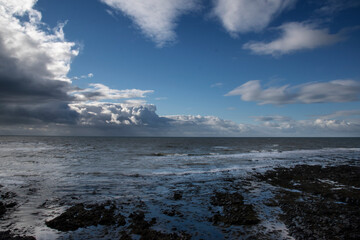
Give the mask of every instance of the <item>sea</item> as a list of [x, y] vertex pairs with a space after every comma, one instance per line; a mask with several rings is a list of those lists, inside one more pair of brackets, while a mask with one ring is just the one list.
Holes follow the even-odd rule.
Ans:
[[[15, 233], [35, 236], [38, 239], [118, 239], [120, 230], [113, 227], [96, 226], [65, 233], [46, 227], [45, 222], [59, 215], [67, 208], [77, 203], [95, 203], [107, 201], [115, 201], [121, 205], [125, 215], [139, 208], [144, 210], [149, 218], [157, 217], [157, 229], [165, 232], [174, 229], [192, 234], [194, 239], [219, 239], [228, 238], [234, 229], [224, 231], [221, 227], [215, 226], [206, 220], [210, 217], [206, 204], [213, 193], [226, 189], [228, 179], [245, 179], [255, 174], [277, 167], [289, 167], [300, 164], [321, 165], [360, 164], [360, 138], [196, 138], [76, 137], [0, 136], [0, 193], [11, 192], [18, 205], [0, 220], [0, 231], [10, 230]], [[263, 230], [269, 229], [283, 231], [286, 239], [286, 229], [264, 211], [264, 218], [269, 220], [263, 224]], [[170, 217], [163, 214], [164, 210], [175, 207], [183, 216]], [[253, 194], [249, 197], [255, 202], [264, 197], [267, 193], [259, 191], [244, 194]], [[182, 192], [182, 198], [179, 202], [172, 199], [174, 192]]]

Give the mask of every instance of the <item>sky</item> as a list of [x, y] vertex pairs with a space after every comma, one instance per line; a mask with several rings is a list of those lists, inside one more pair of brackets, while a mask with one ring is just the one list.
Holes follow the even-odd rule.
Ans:
[[117, 136], [254, 137], [265, 136], [284, 137], [360, 137], [360, 1], [353, 0], [146, 0], [0, 0], [0, 135], [45, 135]]

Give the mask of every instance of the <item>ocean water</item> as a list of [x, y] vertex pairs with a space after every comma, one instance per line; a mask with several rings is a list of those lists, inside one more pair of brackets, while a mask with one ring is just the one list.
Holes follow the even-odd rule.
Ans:
[[[223, 238], [225, 233], [205, 220], [208, 216], [206, 210], [201, 207], [209, 198], [213, 192], [227, 187], [224, 179], [235, 177], [243, 178], [256, 172], [262, 172], [277, 166], [292, 166], [298, 164], [320, 164], [325, 165], [348, 164], [358, 164], [360, 159], [360, 138], [125, 138], [103, 137], [27, 137], [1, 136], [0, 144], [0, 190], [14, 192], [19, 206], [7, 215], [0, 223], [0, 230], [9, 229], [17, 233], [32, 235], [40, 239], [97, 239], [101, 237], [110, 239], [119, 236], [103, 227], [83, 229], [70, 233], [61, 233], [46, 227], [45, 222], [62, 212], [67, 207], [80, 202], [90, 203], [113, 200], [124, 206], [124, 213], [129, 212], [143, 204], [148, 215], [157, 217], [160, 230], [168, 230], [173, 227], [192, 233], [197, 232], [196, 238], [216, 239]], [[181, 219], [170, 219], [160, 213], [167, 207], [175, 206], [186, 215]], [[185, 194], [181, 202], [174, 202], [171, 198], [174, 191], [181, 191]]]

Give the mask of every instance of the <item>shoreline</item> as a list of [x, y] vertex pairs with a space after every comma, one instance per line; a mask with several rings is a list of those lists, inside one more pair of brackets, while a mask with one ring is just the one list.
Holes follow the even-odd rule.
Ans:
[[[111, 238], [122, 239], [200, 239], [206, 237], [213, 239], [235, 238], [242, 239], [360, 239], [360, 167], [346, 165], [330, 166], [310, 165], [296, 165], [288, 168], [280, 167], [260, 173], [254, 172], [242, 177], [226, 177], [212, 182], [185, 182], [167, 191], [168, 196], [161, 201], [155, 195], [152, 201], [130, 201], [118, 200], [94, 203], [82, 203], [80, 198], [73, 205], [63, 204], [60, 210], [43, 222], [43, 229], [51, 228], [55, 238], [65, 239], [71, 236], [75, 239], [107, 239]], [[9, 219], [19, 205], [16, 201], [16, 194], [7, 191], [2, 186], [1, 193], [0, 210], [2, 221]], [[0, 239], [32, 239], [33, 233], [17, 233], [12, 230], [9, 223], [11, 232], [4, 228], [0, 232]], [[52, 208], [54, 204], [49, 204], [47, 208]], [[43, 234], [37, 239], [45, 239]], [[212, 184], [217, 184], [215, 188]]]

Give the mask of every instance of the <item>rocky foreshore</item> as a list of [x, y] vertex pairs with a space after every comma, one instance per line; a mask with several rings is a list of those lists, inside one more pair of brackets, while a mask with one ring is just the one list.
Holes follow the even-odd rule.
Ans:
[[[197, 188], [195, 192], [189, 189], [194, 187], [190, 182], [181, 190], [176, 190], [167, 198], [170, 203], [159, 203], [154, 210], [150, 211], [146, 202], [129, 203], [125, 204], [118, 201], [106, 201], [102, 203], [77, 203], [64, 209], [62, 213], [52, 218], [44, 221], [44, 225], [61, 233], [65, 233], [69, 236], [80, 229], [88, 229], [95, 232], [98, 226], [103, 226], [108, 230], [102, 230], [104, 238], [112, 231], [117, 231], [112, 235], [121, 240], [134, 239], [201, 239], [199, 230], [174, 227], [173, 222], [191, 222], [195, 225], [202, 224], [203, 228], [209, 231], [216, 230], [216, 238], [245, 239], [360, 239], [360, 167], [347, 165], [322, 167], [317, 165], [298, 165], [291, 168], [277, 168], [261, 173], [255, 172], [242, 179], [234, 178], [226, 178], [215, 188], [205, 193], [200, 192], [207, 186]], [[0, 202], [0, 221], [6, 221], [18, 205], [15, 193], [4, 191], [0, 188], [1, 197]], [[13, 229], [0, 229], [0, 239], [14, 239], [25, 240], [35, 239], [34, 237], [16, 235]], [[266, 227], [269, 215], [280, 228], [269, 231]], [[204, 214], [195, 214], [196, 208], [204, 209]]]
[[302, 165], [298, 165], [293, 168], [278, 168], [258, 176], [261, 181], [265, 181], [277, 187], [276, 195], [272, 202], [274, 206], [279, 206], [282, 211], [280, 218], [286, 225], [289, 230], [291, 236], [297, 239], [360, 239], [360, 168], [348, 166], [334, 166], [326, 167]]

